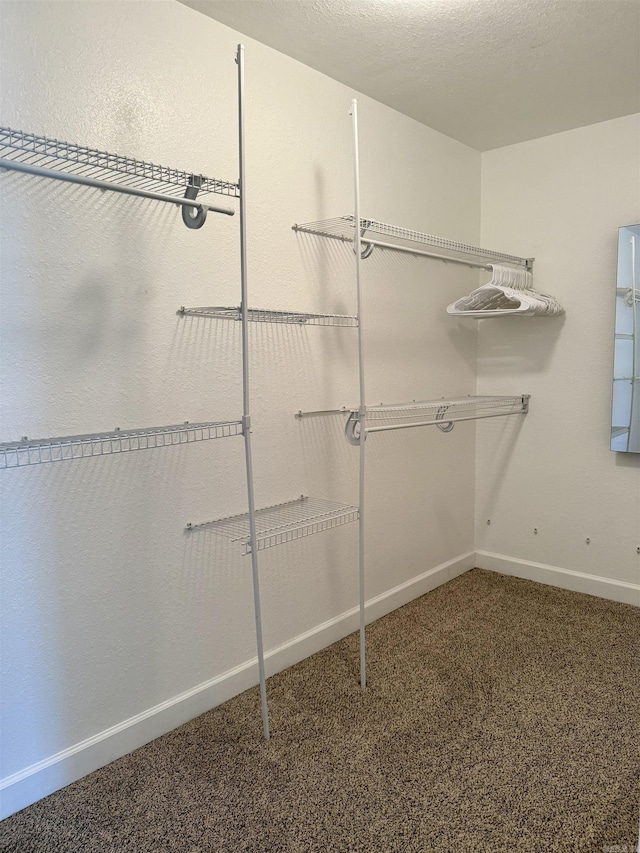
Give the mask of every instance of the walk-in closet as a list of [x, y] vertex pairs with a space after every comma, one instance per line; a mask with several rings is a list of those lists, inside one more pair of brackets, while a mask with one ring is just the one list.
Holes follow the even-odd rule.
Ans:
[[101, 0], [0, 0], [0, 850], [22, 853], [93, 851], [365, 851], [632, 852], [640, 845], [640, 0]]

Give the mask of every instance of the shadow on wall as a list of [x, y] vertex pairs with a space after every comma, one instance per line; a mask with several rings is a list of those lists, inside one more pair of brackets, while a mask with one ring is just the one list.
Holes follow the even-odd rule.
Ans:
[[[615, 455], [615, 465], [621, 467], [640, 469], [640, 453], [616, 452]], [[639, 479], [638, 488], [638, 499], [640, 504], [640, 481]]]
[[[181, 370], [184, 382], [196, 370], [204, 365], [217, 367], [216, 382], [219, 382], [221, 357], [225, 356], [224, 367], [232, 377], [229, 384], [238, 384], [242, 369], [241, 360], [241, 323], [231, 320], [197, 316], [181, 315], [176, 307], [176, 314], [168, 357], [169, 361], [163, 366], [164, 370]], [[229, 411], [224, 411], [225, 416], [234, 417], [239, 416], [240, 393]], [[221, 418], [220, 407], [213, 410], [213, 416]], [[207, 393], [211, 394], [211, 388], [207, 388]]]
[[485, 469], [481, 475], [485, 484], [485, 493], [483, 505], [477, 507], [476, 515], [478, 518], [491, 516], [497, 503], [501, 488], [504, 483], [520, 433], [524, 425], [524, 420], [522, 416], [499, 419], [494, 419], [490, 422], [477, 422], [478, 438], [484, 439], [488, 434], [487, 430], [492, 430], [491, 441], [494, 447], [499, 448], [499, 452], [493, 458], [490, 469]]
[[[7, 319], [3, 335], [8, 360], [20, 365], [19, 381], [15, 369], [7, 379], [7, 390], [3, 404], [3, 416], [13, 435], [57, 435], [104, 430], [104, 411], [112, 411], [107, 422], [125, 421], [131, 399], [139, 406], [149, 395], [148, 375], [143, 368], [153, 362], [148, 340], [149, 325], [146, 311], [154, 298], [150, 240], [155, 238], [160, 244], [175, 223], [169, 206], [129, 199], [87, 188], [76, 188], [46, 179], [3, 179], [3, 194], [7, 215], [3, 217], [2, 280], [3, 317]], [[9, 394], [16, 402], [6, 405]], [[15, 418], [23, 419], [17, 429]]]
[[[145, 631], [150, 624], [163, 624], [162, 595], [161, 560], [174, 536], [171, 511], [158, 512], [169, 492], [174, 492], [186, 460], [196, 448], [192, 445], [40, 465], [2, 473], [11, 495], [11, 517], [4, 513], [2, 542], [4, 655], [3, 718], [5, 776], [68, 747], [80, 739], [145, 709], [144, 693], [148, 682], [157, 682], [148, 665], [163, 665], [145, 645]], [[132, 673], [131, 648], [144, 654], [147, 667], [143, 674]], [[131, 692], [124, 709], [119, 704], [125, 686], [133, 676], [140, 689]], [[171, 578], [171, 565], [164, 572], [165, 585]], [[186, 502], [189, 494], [177, 497]]]
[[[484, 325], [480, 327], [481, 342], [479, 346], [478, 361], [479, 367], [489, 367], [494, 376], [499, 374], [512, 375], [516, 373], [537, 373], [550, 363], [565, 320], [565, 315], [549, 317], [535, 317], [521, 318], [517, 317], [491, 318], [479, 320]], [[451, 332], [453, 342], [459, 331], [459, 327]], [[513, 344], [516, 336], [519, 345], [516, 350]]]
[[[344, 428], [346, 415], [332, 415], [325, 416], [296, 418], [296, 425], [301, 450], [302, 470], [302, 482], [309, 485], [310, 494], [316, 494], [320, 497], [345, 503], [358, 504], [358, 452], [344, 439]], [[318, 460], [323, 460], [321, 465], [317, 464]]]
[[[226, 671], [251, 659], [255, 653], [255, 641], [254, 616], [252, 606], [251, 565], [249, 557], [245, 557], [239, 544], [219, 536], [206, 527], [191, 531], [183, 529], [183, 546], [180, 573], [184, 595], [185, 612], [189, 614], [188, 625], [176, 622], [173, 627], [184, 635], [173, 639], [182, 647], [185, 657], [197, 658], [200, 680], [210, 679], [215, 674]], [[229, 602], [233, 602], [233, 631], [229, 631]], [[216, 512], [203, 515], [215, 518]]]

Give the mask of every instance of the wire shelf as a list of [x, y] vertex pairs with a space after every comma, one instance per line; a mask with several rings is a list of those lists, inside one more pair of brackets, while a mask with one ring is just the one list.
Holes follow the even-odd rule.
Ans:
[[[436, 425], [446, 432], [450, 431], [456, 422], [528, 413], [530, 394], [517, 396], [476, 396], [412, 402], [412, 403], [366, 407], [366, 434], [376, 432], [422, 426]], [[359, 411], [352, 410], [348, 419], [345, 432], [348, 442], [355, 444], [359, 442]]]
[[185, 423], [178, 425], [132, 430], [116, 430], [108, 432], [34, 440], [24, 439], [20, 441], [0, 444], [0, 469], [14, 468], [43, 463], [100, 456], [111, 454], [176, 445], [244, 434], [241, 421], [221, 422]]
[[217, 194], [236, 198], [240, 196], [239, 184], [195, 174], [123, 156], [6, 127], [0, 127], [0, 158], [35, 167], [48, 169], [66, 175], [75, 175], [95, 181], [101, 181], [132, 189], [172, 196], [183, 197], [187, 187], [194, 186], [199, 190], [198, 201], [206, 194]]
[[[256, 547], [257, 551], [296, 540], [355, 521], [359, 518], [359, 507], [303, 496], [298, 499], [288, 502], [256, 510]], [[188, 524], [186, 530], [206, 530], [240, 543], [245, 555], [251, 553], [249, 522], [247, 513], [217, 520], [196, 524]]]
[[[367, 245], [369, 236], [379, 235], [394, 241], [390, 243], [380, 243], [373, 239], [371, 244], [406, 251], [414, 250], [423, 254], [434, 254], [421, 251], [424, 246], [449, 252], [451, 256], [434, 255], [443, 259], [459, 260], [483, 267], [490, 263], [499, 262], [531, 268], [533, 260], [482, 248], [381, 222], [375, 220], [360, 218], [363, 246]], [[303, 224], [295, 224], [292, 230], [350, 242], [354, 240], [354, 217], [351, 215]]]
[[[517, 396], [469, 396], [457, 398], [444, 398], [426, 401], [413, 401], [409, 403], [374, 406], [368, 406], [366, 412], [368, 423], [420, 420], [430, 416], [442, 420], [443, 410], [447, 415], [447, 420], [454, 420], [458, 416], [476, 415], [480, 417], [485, 413], [516, 414], [527, 412], [530, 395], [519, 395]], [[358, 408], [353, 406], [333, 409], [308, 411], [300, 410], [294, 414], [296, 418], [345, 414], [358, 418], [359, 413]]]
[[486, 413], [494, 414], [498, 412], [507, 414], [524, 412], [529, 398], [527, 394], [517, 396], [474, 396], [459, 398], [449, 398], [437, 400], [421, 401], [405, 404], [384, 405], [371, 407], [367, 407], [366, 414], [367, 423], [376, 425], [384, 423], [411, 422], [417, 420], [446, 416], [447, 420], [454, 420], [459, 416], [480, 416]]
[[[252, 322], [331, 326], [346, 327], [358, 327], [357, 317], [353, 316], [333, 314], [321, 314], [255, 309], [247, 309], [247, 319]], [[180, 307], [178, 314], [185, 316], [190, 316], [216, 318], [241, 321], [241, 309], [237, 307], [216, 307], [196, 307], [190, 308]]]

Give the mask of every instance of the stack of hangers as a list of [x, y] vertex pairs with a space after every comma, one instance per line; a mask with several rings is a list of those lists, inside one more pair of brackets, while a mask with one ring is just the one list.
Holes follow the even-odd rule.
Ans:
[[468, 295], [448, 305], [447, 310], [449, 314], [476, 318], [493, 316], [516, 315], [558, 315], [564, 313], [564, 309], [555, 298], [532, 290], [532, 274], [528, 271], [493, 264], [488, 266], [492, 269], [492, 278], [490, 282], [478, 288]]

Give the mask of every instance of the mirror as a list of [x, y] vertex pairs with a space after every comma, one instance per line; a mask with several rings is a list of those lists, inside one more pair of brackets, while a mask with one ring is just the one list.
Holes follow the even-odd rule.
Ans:
[[619, 228], [618, 237], [617, 279], [615, 311], [614, 362], [611, 443], [611, 451], [640, 453], [640, 225], [632, 225]]

